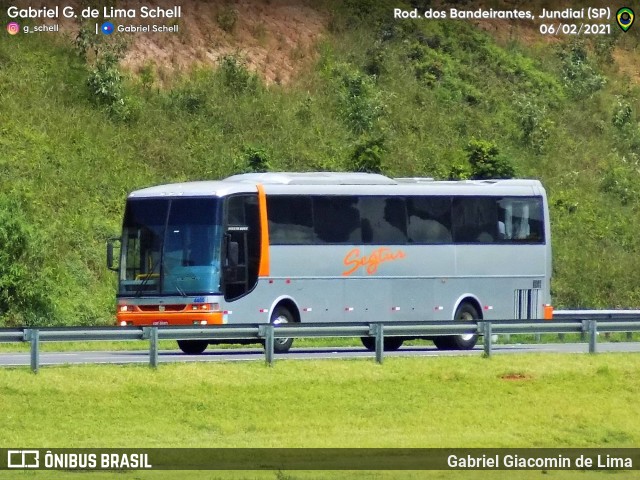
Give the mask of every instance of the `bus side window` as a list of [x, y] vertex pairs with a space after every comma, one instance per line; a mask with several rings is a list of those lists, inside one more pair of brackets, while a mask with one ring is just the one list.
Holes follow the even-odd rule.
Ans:
[[360, 213], [362, 226], [362, 239], [363, 243], [384, 244], [403, 244], [407, 243], [407, 234], [405, 201], [403, 197], [361, 197], [358, 205]]
[[325, 196], [317, 196], [313, 197], [313, 206], [314, 230], [319, 243], [327, 243], [331, 244], [340, 243], [361, 243], [362, 239], [360, 215], [357, 206], [358, 198], [354, 196], [338, 196], [329, 195]]
[[314, 243], [313, 219], [311, 205], [311, 199], [307, 197], [296, 195], [269, 195], [267, 198], [267, 206], [269, 222], [269, 234], [270, 242], [275, 245], [279, 245], [289, 244], [293, 245], [298, 244], [306, 245]]
[[408, 221], [407, 230], [409, 242], [413, 243], [434, 244], [442, 244], [451, 243], [452, 239], [451, 230], [451, 201], [450, 197], [410, 197], [407, 201], [407, 209]]
[[542, 218], [542, 202], [540, 198], [536, 197], [529, 198], [517, 197], [515, 198], [503, 198], [498, 202], [499, 208], [499, 227], [502, 232], [502, 240], [508, 242], [544, 242], [543, 236], [544, 226]]
[[453, 199], [453, 225], [454, 239], [455, 243], [491, 243], [497, 240], [499, 231], [497, 208], [495, 198], [487, 197], [460, 196]]

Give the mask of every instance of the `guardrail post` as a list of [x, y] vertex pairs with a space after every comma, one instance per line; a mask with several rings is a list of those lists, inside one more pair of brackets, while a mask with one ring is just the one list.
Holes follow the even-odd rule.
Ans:
[[588, 320], [589, 338], [589, 353], [597, 353], [597, 320]]
[[383, 363], [384, 351], [384, 328], [383, 324], [376, 324], [373, 326], [375, 334], [375, 345], [376, 361], [379, 365]]
[[490, 321], [483, 321], [483, 332], [484, 354], [486, 357], [490, 357], [492, 352], [492, 326]]
[[34, 373], [38, 373], [39, 369], [39, 329], [29, 329], [30, 351], [30, 363], [31, 369]]
[[265, 361], [268, 366], [272, 368], [274, 361], [274, 325], [270, 324], [268, 325], [261, 326], [262, 333], [261, 331], [260, 335], [264, 337], [265, 341]]
[[150, 352], [150, 367], [154, 368], [158, 368], [158, 329], [157, 325], [152, 327], [147, 327], [149, 328]]

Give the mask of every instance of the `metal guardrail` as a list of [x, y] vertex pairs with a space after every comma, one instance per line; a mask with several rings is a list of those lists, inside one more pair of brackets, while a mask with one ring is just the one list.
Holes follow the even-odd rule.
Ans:
[[497, 334], [550, 333], [578, 333], [588, 335], [589, 353], [597, 353], [597, 333], [624, 332], [640, 332], [640, 310], [567, 310], [554, 312], [554, 320], [497, 320], [461, 321], [396, 322], [388, 323], [378, 322], [295, 324], [278, 325], [264, 324], [230, 325], [183, 327], [159, 326], [139, 327], [56, 327], [0, 329], [0, 343], [21, 342], [30, 342], [31, 369], [36, 373], [39, 369], [40, 342], [70, 341], [149, 340], [150, 367], [158, 367], [158, 340], [253, 340], [264, 343], [266, 364], [274, 365], [274, 339], [279, 338], [341, 337], [375, 337], [375, 359], [382, 364], [384, 355], [384, 337], [415, 337], [474, 334], [482, 336], [484, 356], [492, 355], [492, 336]]

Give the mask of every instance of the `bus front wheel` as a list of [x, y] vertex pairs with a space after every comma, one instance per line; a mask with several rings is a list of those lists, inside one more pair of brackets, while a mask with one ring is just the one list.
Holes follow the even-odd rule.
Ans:
[[[473, 348], [476, 344], [478, 340], [478, 335], [474, 334], [467, 334], [463, 335], [434, 337], [433, 341], [436, 347], [441, 350], [468, 350]], [[460, 305], [456, 311], [454, 318], [454, 320], [462, 320], [467, 321], [479, 319], [479, 315], [475, 307], [469, 303], [464, 302]]]
[[203, 353], [206, 349], [208, 345], [208, 341], [196, 340], [178, 340], [177, 342], [180, 349], [186, 354], [194, 355]]

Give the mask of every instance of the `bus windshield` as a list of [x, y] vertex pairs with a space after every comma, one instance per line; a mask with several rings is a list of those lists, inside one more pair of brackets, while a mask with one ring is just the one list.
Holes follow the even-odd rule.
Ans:
[[127, 296], [156, 295], [192, 295], [215, 294], [220, 292], [220, 264], [221, 228], [219, 200], [215, 198], [193, 197], [195, 198], [132, 199], [127, 203], [123, 225], [121, 268], [119, 282], [119, 294]]

